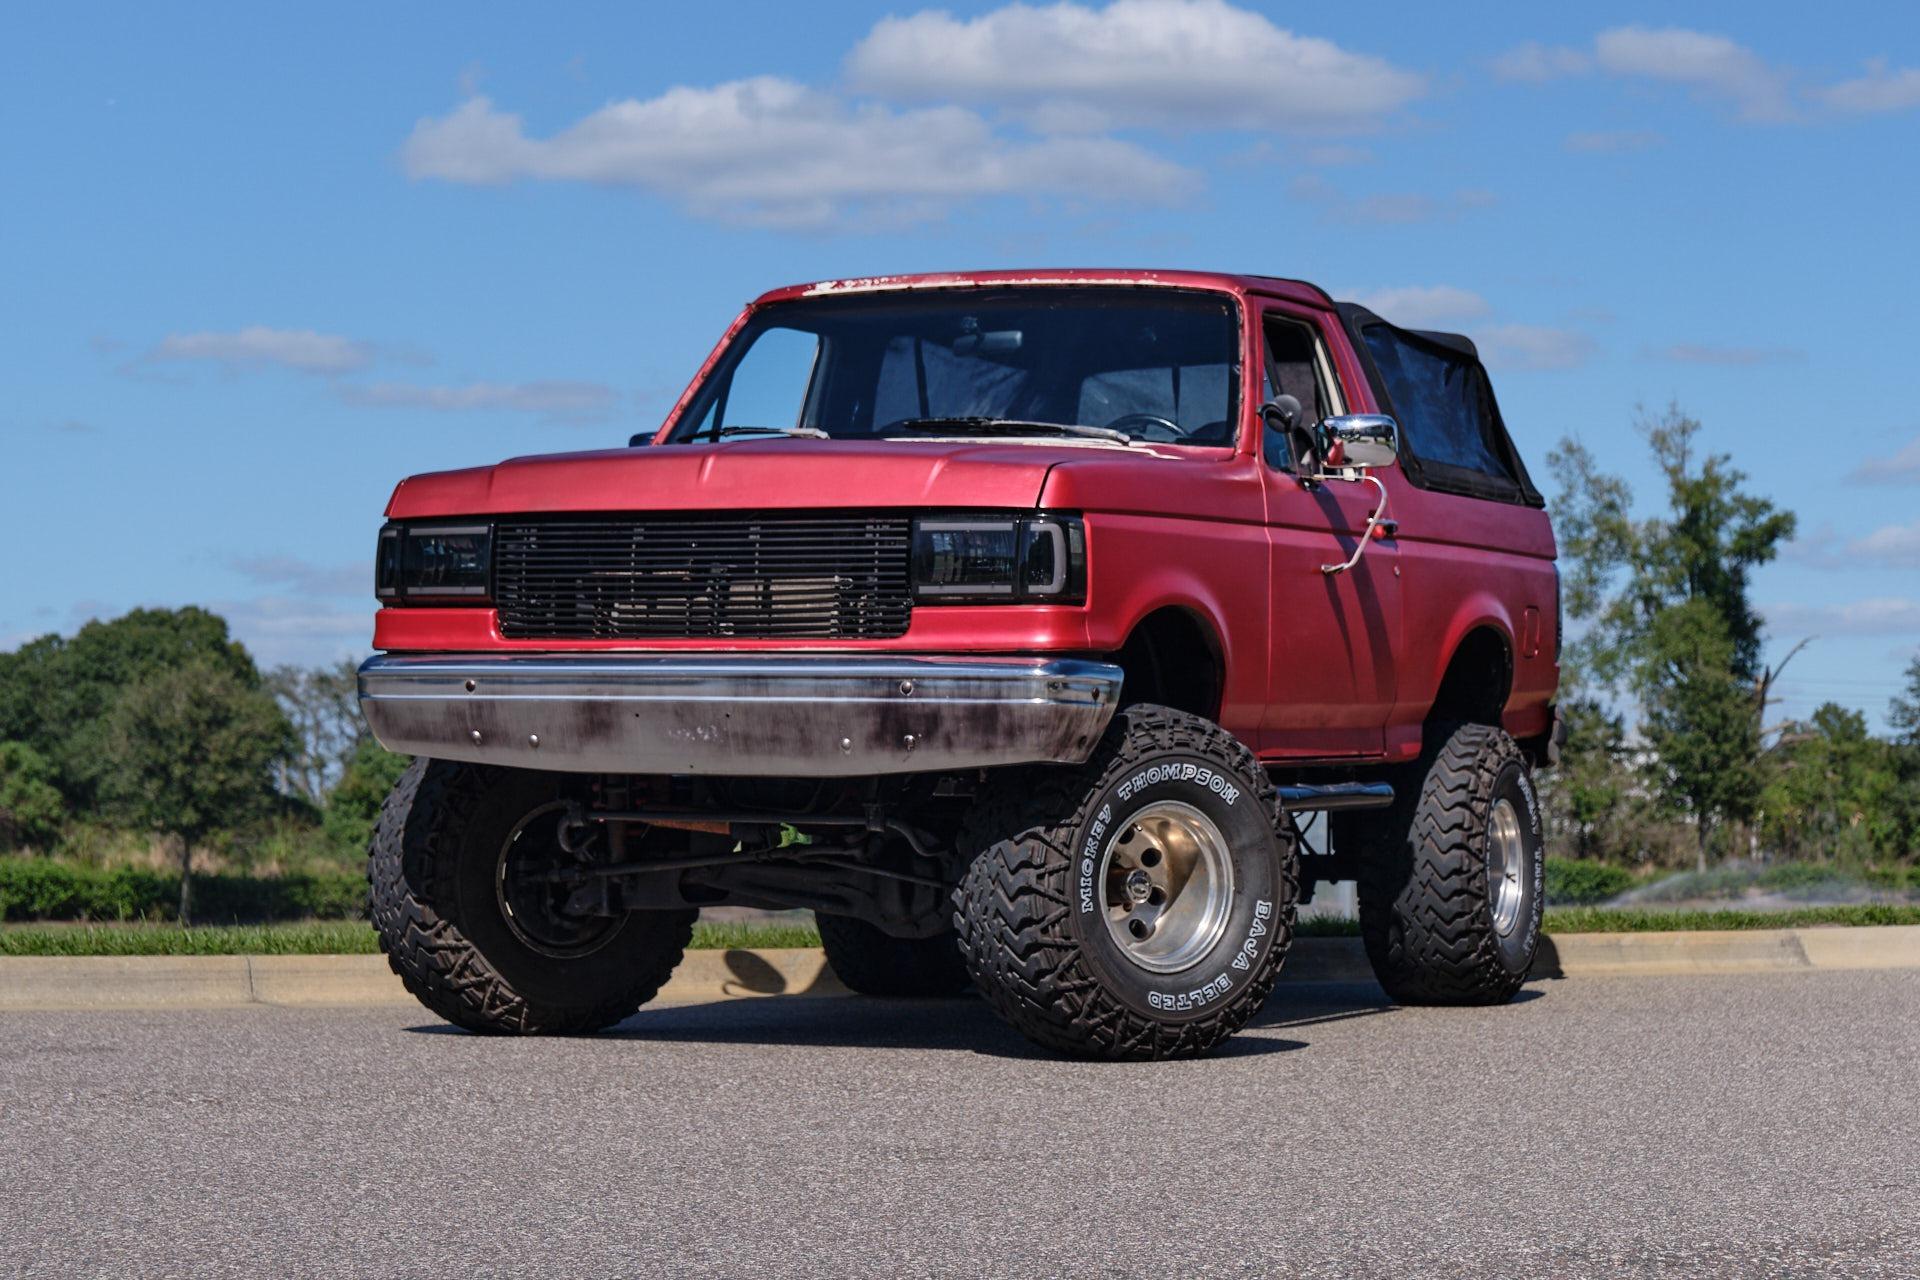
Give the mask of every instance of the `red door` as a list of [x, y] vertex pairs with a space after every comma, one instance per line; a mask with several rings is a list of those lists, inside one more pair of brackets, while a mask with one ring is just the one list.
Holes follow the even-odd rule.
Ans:
[[[1263, 756], [1304, 758], [1379, 756], [1385, 749], [1384, 729], [1396, 701], [1395, 655], [1401, 643], [1402, 601], [1398, 544], [1392, 536], [1373, 539], [1352, 569], [1325, 571], [1350, 559], [1382, 497], [1380, 487], [1364, 481], [1309, 481], [1310, 460], [1297, 459], [1276, 441], [1263, 463], [1270, 576], [1268, 701], [1260, 744]], [[1344, 393], [1320, 327], [1321, 318], [1305, 310], [1272, 306], [1262, 317], [1262, 335], [1266, 353], [1263, 398], [1289, 393], [1301, 402], [1307, 426], [1325, 414], [1349, 411], [1355, 400]], [[1375, 472], [1390, 494], [1403, 487], [1396, 469]]]

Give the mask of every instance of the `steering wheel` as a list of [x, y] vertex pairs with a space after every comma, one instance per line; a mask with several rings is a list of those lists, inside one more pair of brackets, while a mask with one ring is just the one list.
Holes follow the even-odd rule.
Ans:
[[[1186, 437], [1186, 433], [1179, 424], [1165, 417], [1148, 413], [1129, 413], [1106, 424], [1107, 429], [1125, 431], [1146, 440], [1157, 440], [1163, 442], [1178, 442]], [[1156, 430], [1166, 433], [1161, 435], [1152, 434]]]

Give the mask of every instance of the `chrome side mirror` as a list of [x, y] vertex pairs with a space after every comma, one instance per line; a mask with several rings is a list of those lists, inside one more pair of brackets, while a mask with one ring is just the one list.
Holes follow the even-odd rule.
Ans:
[[1398, 427], [1393, 417], [1377, 414], [1352, 414], [1328, 417], [1317, 428], [1319, 450], [1324, 466], [1329, 469], [1357, 468], [1361, 470], [1389, 466], [1396, 460], [1398, 449]]

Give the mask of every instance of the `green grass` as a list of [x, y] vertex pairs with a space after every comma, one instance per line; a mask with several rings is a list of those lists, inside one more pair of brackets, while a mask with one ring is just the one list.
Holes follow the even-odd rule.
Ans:
[[1545, 929], [1551, 933], [1620, 932], [1657, 932], [1687, 930], [1747, 930], [1825, 926], [1920, 925], [1920, 906], [1863, 904], [1784, 909], [1772, 911], [1738, 910], [1673, 910], [1579, 907], [1550, 908], [1546, 913]]
[[812, 923], [792, 923], [704, 922], [696, 923], [691, 948], [696, 949], [743, 949], [810, 948], [820, 946], [820, 936]]
[[[308, 921], [273, 924], [183, 928], [161, 923], [34, 923], [0, 926], [0, 956], [77, 956], [371, 954], [379, 950], [371, 926], [357, 921]], [[1545, 926], [1550, 933], [1740, 930], [1834, 925], [1920, 925], [1920, 906], [1857, 905], [1770, 911], [1673, 911], [1576, 907], [1549, 909]], [[694, 927], [693, 949], [817, 947], [818, 932], [807, 923], [703, 922]], [[1298, 932], [1303, 937], [1356, 936], [1357, 923], [1344, 919], [1314, 919], [1301, 922]]]
[[81, 956], [363, 954], [379, 950], [371, 926], [360, 921], [307, 921], [258, 925], [236, 925], [182, 928], [176, 925], [156, 923], [31, 923], [0, 927], [0, 956]]

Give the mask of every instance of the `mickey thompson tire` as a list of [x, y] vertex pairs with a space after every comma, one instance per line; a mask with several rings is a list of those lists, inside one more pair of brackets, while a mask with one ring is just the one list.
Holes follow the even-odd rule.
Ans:
[[1001, 777], [970, 814], [962, 846], [974, 858], [955, 895], [960, 951], [986, 1002], [1017, 1030], [1045, 1048], [1076, 1057], [1143, 1060], [1196, 1056], [1212, 1049], [1252, 1018], [1273, 988], [1293, 932], [1299, 862], [1293, 829], [1265, 772], [1244, 745], [1205, 719], [1163, 707], [1138, 705], [1119, 710], [1089, 761], [1077, 767], [1024, 769]]
[[385, 802], [370, 848], [372, 919], [392, 968], [424, 1006], [448, 1021], [475, 1032], [526, 1034], [584, 1033], [620, 1022], [653, 997], [677, 965], [689, 941], [697, 911], [641, 912], [615, 917], [568, 917], [531, 898], [511, 871], [550, 852], [548, 830], [557, 824], [561, 780], [536, 772], [420, 759], [408, 767]]
[[1361, 933], [1371, 965], [1387, 994], [1403, 1005], [1482, 1005], [1507, 1003], [1525, 982], [1538, 943], [1544, 899], [1544, 852], [1539, 805], [1526, 763], [1516, 743], [1502, 729], [1467, 724], [1453, 731], [1432, 761], [1411, 804], [1404, 803], [1359, 828], [1363, 838], [1359, 891]]
[[968, 989], [969, 976], [951, 931], [924, 938], [896, 938], [859, 919], [816, 912], [815, 916], [825, 955], [836, 976], [851, 990], [862, 995], [893, 997], [951, 997]]

